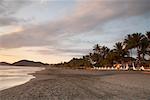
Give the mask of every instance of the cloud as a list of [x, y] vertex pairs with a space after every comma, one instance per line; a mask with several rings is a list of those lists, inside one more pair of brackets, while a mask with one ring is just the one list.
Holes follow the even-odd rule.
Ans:
[[15, 18], [13, 17], [0, 17], [0, 26], [5, 26], [15, 24], [19, 21]]
[[[110, 0], [97, 0], [93, 1], [87, 0], [79, 0], [73, 10], [69, 14], [64, 17], [59, 17], [61, 18], [56, 20], [50, 21], [46, 21], [48, 22], [39, 25], [35, 25], [28, 28], [25, 28], [23, 31], [5, 35], [0, 36], [0, 47], [3, 48], [17, 48], [27, 46], [25, 47], [32, 46], [49, 46], [49, 45], [54, 47], [57, 46], [64, 46], [66, 45], [62, 42], [67, 38], [65, 37], [70, 37], [71, 39], [72, 35], [74, 35], [88, 32], [98, 27], [98, 28], [102, 28], [103, 24], [104, 24], [112, 20], [119, 18], [127, 18], [129, 17], [142, 15], [148, 13], [149, 13], [150, 9], [150, 5], [149, 7], [150, 1], [148, 0]], [[11, 23], [15, 23], [16, 21], [15, 19], [7, 18], [11, 21], [8, 21], [5, 19], [2, 25], [6, 25]], [[8, 10], [3, 10], [0, 12], [5, 12]], [[3, 5], [2, 2], [0, 5]], [[15, 10], [18, 8], [14, 8]], [[58, 51], [62, 51], [64, 50], [60, 50]], [[18, 2], [19, 0], [15, 1]], [[13, 4], [16, 5], [16, 3]]]
[[55, 48], [51, 49], [53, 48], [49, 49], [39, 50], [37, 52], [41, 53], [42, 54], [53, 54], [58, 55], [63, 54], [67, 55], [65, 54], [75, 54], [73, 55], [85, 54], [89, 52], [91, 50], [87, 49], [81, 49], [77, 48], [79, 49], [75, 48], [66, 48], [68, 49], [64, 48]]
[[0, 3], [0, 26], [5, 26], [9, 25], [16, 24], [21, 20], [14, 17], [15, 16], [12, 16], [24, 7], [30, 4], [32, 2], [29, 0], [1, 0]]

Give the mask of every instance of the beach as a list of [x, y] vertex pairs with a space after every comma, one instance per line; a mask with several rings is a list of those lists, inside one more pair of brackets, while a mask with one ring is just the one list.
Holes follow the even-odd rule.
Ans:
[[28, 82], [24, 84], [14, 87], [0, 91], [0, 100], [149, 100], [150, 98], [150, 74], [148, 71], [147, 73], [139, 71], [106, 71], [86, 70], [58, 68], [52, 67], [46, 69], [42, 71], [37, 72], [33, 74], [36, 78], [32, 79]]
[[0, 66], [0, 91], [8, 88], [13, 87], [18, 85], [23, 84], [29, 81], [34, 78], [36, 78], [32, 75], [28, 75], [31, 73], [35, 73], [34, 72], [43, 70], [45, 68], [40, 67], [36, 67], [30, 66], [26, 67], [28, 66], [8, 66], [4, 65], [6, 66]]

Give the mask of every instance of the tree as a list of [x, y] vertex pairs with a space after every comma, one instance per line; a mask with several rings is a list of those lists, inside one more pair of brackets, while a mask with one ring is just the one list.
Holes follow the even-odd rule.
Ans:
[[142, 54], [142, 60], [145, 60], [145, 56], [147, 53], [148, 55], [150, 51], [149, 50], [150, 43], [149, 42], [148, 37], [144, 36], [145, 37], [141, 40], [140, 49], [141, 47], [140, 54]]
[[101, 47], [97, 44], [96, 44], [93, 49], [94, 53], [100, 54], [98, 53], [100, 53], [100, 49]]
[[91, 57], [92, 61], [96, 62], [95, 66], [101, 66], [103, 62], [107, 62], [103, 60], [106, 60], [106, 56], [107, 56], [110, 50], [108, 47], [104, 46], [99, 46], [97, 43], [94, 47], [93, 51], [95, 52], [92, 54], [91, 53]]
[[134, 33], [132, 34], [127, 36], [127, 37], [124, 42], [126, 45], [126, 49], [129, 49], [127, 50], [131, 49], [131, 50], [135, 48], [136, 48], [137, 52], [137, 57], [139, 62], [141, 57], [140, 58], [141, 51], [140, 53], [141, 46], [141, 42], [144, 37], [144, 35], [140, 33]]
[[118, 55], [115, 51], [114, 53], [114, 50], [110, 50], [110, 52], [108, 54], [106, 58], [108, 62], [109, 65], [113, 66], [114, 62], [118, 60], [119, 58], [118, 59]]
[[134, 45], [132, 35], [128, 34], [124, 40], [125, 49], [128, 51], [130, 51], [128, 56], [132, 56], [132, 50], [134, 47]]
[[114, 46], [114, 51], [118, 57], [119, 59], [118, 58], [119, 62], [121, 62], [126, 55], [128, 55], [128, 51], [124, 48], [124, 46], [122, 42], [117, 42]]
[[150, 41], [150, 32], [147, 32], [146, 35], [149, 41]]
[[108, 47], [104, 46], [102, 46], [101, 49], [101, 55], [104, 60], [108, 54], [110, 50]]

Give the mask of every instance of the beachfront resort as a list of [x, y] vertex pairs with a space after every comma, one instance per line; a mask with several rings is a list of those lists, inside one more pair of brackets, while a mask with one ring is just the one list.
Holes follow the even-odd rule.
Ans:
[[150, 100], [150, 0], [0, 0], [0, 100]]

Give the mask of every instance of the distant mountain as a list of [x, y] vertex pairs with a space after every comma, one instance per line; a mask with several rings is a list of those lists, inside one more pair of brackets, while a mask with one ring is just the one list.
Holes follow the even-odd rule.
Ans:
[[5, 66], [10, 65], [12, 64], [5, 62], [0, 62], [0, 65], [7, 65]]
[[37, 62], [26, 60], [22, 60], [18, 61], [12, 64], [12, 65], [17, 66], [46, 66], [50, 64], [46, 64], [41, 62]]

